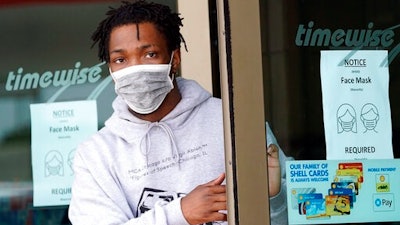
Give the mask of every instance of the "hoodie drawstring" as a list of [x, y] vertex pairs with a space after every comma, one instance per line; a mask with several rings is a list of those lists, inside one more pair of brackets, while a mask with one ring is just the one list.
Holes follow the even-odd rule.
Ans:
[[[179, 165], [180, 160], [180, 156], [177, 148], [176, 143], [175, 137], [171, 129], [166, 123], [162, 122], [153, 122], [155, 123], [150, 123], [150, 124], [147, 130], [143, 136], [140, 141], [140, 149], [142, 153], [146, 158], [146, 164], [148, 164], [148, 156], [151, 146], [150, 134], [150, 130], [154, 127], [160, 127], [168, 136], [171, 142], [172, 153], [171, 151], [171, 153], [175, 162]], [[145, 138], [146, 140], [146, 145], [145, 152], [143, 152], [143, 148], [141, 147], [144, 140]]]

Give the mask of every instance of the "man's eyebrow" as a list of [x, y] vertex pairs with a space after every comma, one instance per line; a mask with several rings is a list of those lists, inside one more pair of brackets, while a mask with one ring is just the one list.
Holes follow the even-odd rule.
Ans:
[[111, 51], [110, 50], [110, 54], [115, 53], [120, 53], [125, 51], [122, 49], [116, 49]]
[[[139, 45], [138, 49], [142, 49], [141, 50], [150, 48], [158, 45], [152, 44], [145, 44], [140, 46]], [[110, 53], [110, 54], [115, 53], [119, 53], [127, 51], [123, 49], [113, 49], [115, 50], [111, 50]]]
[[146, 44], [138, 47], [141, 49], [148, 49], [148, 48], [156, 46], [157, 45], [151, 44]]

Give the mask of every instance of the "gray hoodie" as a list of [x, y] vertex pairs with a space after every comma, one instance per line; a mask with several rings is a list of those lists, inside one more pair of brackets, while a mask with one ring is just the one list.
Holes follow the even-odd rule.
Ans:
[[[188, 225], [182, 213], [180, 203], [181, 198], [191, 191], [197, 186], [215, 179], [225, 171], [224, 160], [222, 115], [221, 100], [213, 97], [195, 82], [181, 78], [177, 78], [178, 85], [182, 98], [178, 105], [166, 116], [161, 121], [153, 123], [139, 119], [130, 113], [124, 101], [119, 96], [113, 101], [114, 114], [105, 122], [105, 127], [79, 146], [75, 154], [74, 165], [75, 178], [72, 189], [72, 197], [69, 210], [69, 217], [73, 225], [123, 225], [132, 225], [136, 224], [147, 225]], [[279, 202], [280, 206], [286, 202]], [[281, 191], [282, 195], [287, 193]]]

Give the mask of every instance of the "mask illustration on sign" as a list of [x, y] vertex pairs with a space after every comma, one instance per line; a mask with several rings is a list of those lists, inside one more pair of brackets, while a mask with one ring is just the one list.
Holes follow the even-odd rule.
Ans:
[[63, 158], [59, 151], [53, 150], [46, 154], [45, 161], [45, 175], [46, 177], [51, 176], [64, 176], [63, 159]]
[[147, 64], [131, 66], [114, 72], [109, 71], [115, 82], [115, 90], [118, 95], [122, 97], [129, 107], [134, 111], [141, 114], [148, 114], [154, 112], [162, 103], [167, 95], [173, 88], [172, 80], [169, 76], [171, 68], [171, 64], [173, 57], [173, 53], [169, 64]]
[[366, 129], [364, 132], [364, 133], [368, 131], [373, 131], [377, 133], [377, 132], [375, 129], [377, 125], [377, 123], [379, 119], [379, 115], [378, 110], [376, 106], [370, 103], [364, 105], [361, 111], [361, 115], [360, 117], [363, 124]]
[[357, 131], [356, 118], [356, 114], [354, 109], [351, 105], [347, 104], [342, 104], [339, 108], [337, 112], [337, 131], [338, 133], [347, 132], [351, 132], [356, 133]]
[[74, 173], [73, 168], [73, 161], [75, 153], [75, 149], [73, 149], [69, 152], [67, 160], [67, 163], [71, 171], [71, 175], [75, 174]]

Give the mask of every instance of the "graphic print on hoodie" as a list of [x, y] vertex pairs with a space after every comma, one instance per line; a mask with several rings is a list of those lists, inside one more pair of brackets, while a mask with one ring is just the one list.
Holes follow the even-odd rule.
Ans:
[[[150, 188], [144, 188], [144, 189], [141, 195], [139, 203], [137, 207], [138, 211], [136, 216], [138, 217], [142, 214], [154, 208], [154, 206], [156, 202], [163, 201], [165, 205], [166, 204], [180, 197], [182, 197], [186, 195], [187, 194], [166, 191]], [[210, 222], [202, 225], [218, 225], [222, 223], [217, 222]]]

